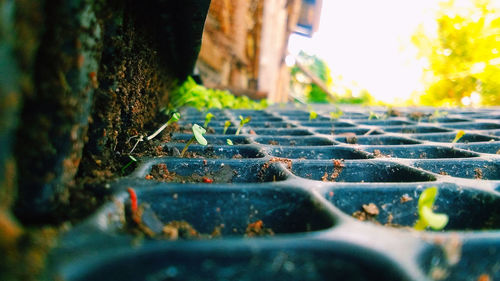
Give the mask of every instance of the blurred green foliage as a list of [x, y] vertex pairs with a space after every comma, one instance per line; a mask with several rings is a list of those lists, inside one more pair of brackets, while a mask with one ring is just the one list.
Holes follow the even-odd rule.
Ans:
[[[304, 75], [299, 67], [295, 65], [291, 69], [291, 79], [292, 87], [300, 88], [305, 100], [309, 103], [329, 103], [333, 102], [333, 99], [319, 87], [308, 80], [308, 78]], [[325, 62], [317, 56], [308, 54], [302, 51], [299, 54], [297, 59], [315, 75], [329, 87], [331, 86], [332, 80], [330, 70]]]
[[313, 74], [321, 80], [327, 88], [331, 89], [336, 98], [332, 97], [315, 84], [304, 74], [300, 68], [296, 65], [291, 68], [291, 88], [309, 103], [330, 103], [355, 104], [361, 104], [366, 105], [375, 103], [375, 99], [371, 95], [366, 89], [357, 90], [343, 82], [342, 76], [337, 76], [332, 78], [330, 69], [324, 60], [314, 55], [310, 55], [302, 51], [301, 51], [297, 58], [298, 62], [308, 69]]
[[425, 92], [420, 98], [420, 103], [424, 105], [442, 106], [475, 105], [500, 105], [500, 12], [492, 6], [490, 0], [471, 0], [470, 7], [459, 5], [453, 0], [441, 3], [437, 18], [437, 37], [430, 35], [421, 25], [412, 38], [412, 42], [418, 47], [420, 55], [427, 62], [424, 76]]
[[266, 98], [258, 102], [252, 100], [246, 96], [241, 96], [237, 97], [225, 90], [211, 89], [198, 84], [189, 76], [184, 83], [175, 89], [171, 94], [171, 99], [168, 108], [171, 109], [177, 109], [183, 106], [191, 106], [201, 110], [212, 108], [255, 109], [262, 109], [268, 106]]

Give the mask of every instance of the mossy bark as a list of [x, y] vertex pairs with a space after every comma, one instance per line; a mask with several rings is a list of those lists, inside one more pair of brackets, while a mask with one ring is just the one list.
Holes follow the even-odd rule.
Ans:
[[0, 260], [0, 280], [36, 280], [45, 263], [44, 257], [57, 233], [57, 228], [49, 225], [59, 225], [66, 221], [76, 221], [92, 213], [105, 198], [105, 185], [108, 180], [120, 175], [121, 159], [131, 148], [126, 138], [141, 133], [147, 133], [155, 129], [159, 110], [167, 101], [170, 89], [192, 71], [199, 48], [204, 22], [210, 0], [171, 1], [165, 0], [148, 0], [141, 2], [130, 0], [0, 0], [0, 249], [3, 254]]
[[[210, 0], [173, 1], [161, 0], [138, 1], [72, 0], [46, 0], [41, 2], [21, 0], [18, 9], [17, 23], [19, 27], [17, 42], [18, 61], [24, 70], [24, 82], [19, 84], [23, 91], [24, 104], [20, 116], [15, 153], [19, 175], [18, 199], [16, 205], [16, 215], [25, 223], [35, 224], [73, 220], [89, 214], [105, 196], [105, 181], [116, 176], [122, 165], [120, 160], [130, 149], [129, 137], [154, 130], [160, 108], [166, 104], [170, 89], [192, 71], [200, 45], [204, 21]], [[39, 23], [28, 18], [33, 18], [24, 7], [31, 7], [39, 16]]]

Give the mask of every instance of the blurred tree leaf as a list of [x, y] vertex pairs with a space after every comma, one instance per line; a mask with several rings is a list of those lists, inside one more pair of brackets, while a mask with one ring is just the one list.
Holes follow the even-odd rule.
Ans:
[[462, 5], [457, 5], [454, 0], [450, 0], [441, 3], [437, 18], [437, 38], [429, 35], [421, 26], [412, 37], [412, 42], [418, 47], [420, 56], [428, 62], [424, 77], [425, 93], [420, 98], [420, 102], [425, 105], [446, 106], [469, 105], [461, 102], [463, 98], [470, 103], [475, 103], [474, 96], [480, 96], [481, 98], [477, 105], [500, 105], [500, 13], [491, 4], [491, 0], [472, 0], [470, 7], [466, 8]]
[[[336, 96], [336, 103], [351, 104], [372, 104], [376, 101], [365, 88], [356, 92], [343, 82], [341, 77], [341, 75], [332, 80], [331, 71], [325, 61], [314, 55], [310, 55], [302, 51], [301, 51], [296, 59], [308, 69], [316, 76], [330, 89], [340, 89], [343, 94], [333, 91]], [[290, 69], [292, 88], [300, 88], [307, 102], [312, 103], [333, 103], [334, 99], [306, 77], [298, 66], [295, 66]]]

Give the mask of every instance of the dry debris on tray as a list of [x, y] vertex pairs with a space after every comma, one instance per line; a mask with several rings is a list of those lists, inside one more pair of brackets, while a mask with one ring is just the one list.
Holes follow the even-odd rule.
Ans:
[[[156, 214], [148, 204], [144, 203], [137, 206], [137, 198], [133, 189], [128, 189], [131, 195], [131, 201], [125, 211], [125, 231], [137, 236], [145, 236], [154, 239], [179, 240], [182, 239], [210, 239], [217, 238], [222, 236], [222, 229], [226, 226], [222, 224], [215, 226], [211, 234], [205, 234], [198, 232], [189, 222], [182, 220], [174, 220], [164, 223], [158, 218]], [[258, 220], [248, 224], [244, 236], [247, 237], [254, 237], [271, 236], [275, 234], [272, 229], [264, 227], [263, 220]]]
[[177, 173], [171, 172], [169, 171], [165, 163], [159, 163], [161, 164], [152, 165], [150, 174], [146, 175], [146, 177], [145, 178], [149, 180], [152, 179], [163, 181], [171, 181], [175, 178], [176, 174]]
[[414, 199], [407, 194], [403, 194], [400, 199], [401, 204], [402, 203], [405, 203], [413, 200]]
[[269, 228], [265, 228], [262, 220], [258, 220], [258, 221], [251, 223], [249, 223], [245, 231], [245, 237], [252, 237], [269, 236], [273, 236], [274, 234], [273, 230]]
[[368, 203], [370, 204], [363, 204], [362, 206], [362, 210], [357, 211], [352, 214], [353, 217], [361, 221], [367, 221], [367, 220], [371, 221], [375, 221], [375, 217], [379, 214], [379, 210], [377, 206], [373, 203]]

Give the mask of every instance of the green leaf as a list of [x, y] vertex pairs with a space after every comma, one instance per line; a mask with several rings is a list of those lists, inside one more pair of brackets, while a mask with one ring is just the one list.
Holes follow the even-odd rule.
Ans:
[[226, 140], [226, 141], [228, 145], [233, 145], [233, 142], [229, 139]]
[[247, 116], [249, 117], [243, 118], [243, 116], [239, 115], [240, 122], [240, 126], [242, 126], [247, 123], [250, 122], [251, 118], [252, 117]]
[[192, 77], [188, 77], [184, 83], [178, 87], [172, 92], [171, 101], [169, 104], [169, 110], [173, 110], [183, 106], [192, 106], [200, 110], [206, 108], [206, 109], [213, 108], [236, 108], [259, 109], [263, 108], [268, 105], [264, 100], [260, 102], [256, 102], [245, 96], [236, 97], [227, 91], [206, 88], [206, 87], [196, 84]]
[[172, 122], [177, 122], [180, 118], [181, 117], [179, 113], [177, 112], [173, 113], [173, 114], [170, 120]]
[[209, 112], [209, 113], [206, 114], [205, 118], [205, 122], [203, 127], [206, 128], [207, 128], [208, 124], [214, 116], [213, 114]]
[[448, 216], [445, 214], [434, 213], [432, 209], [433, 208], [427, 207], [429, 206], [424, 206], [421, 211], [422, 221], [424, 221], [426, 225], [430, 227], [435, 230], [440, 230], [444, 228], [448, 222]]
[[453, 143], [455, 143], [462, 138], [465, 134], [466, 133], [462, 130], [459, 130], [456, 135], [452, 142]]
[[311, 110], [310, 113], [309, 117], [309, 121], [310, 121], [317, 118], [317, 114], [316, 112]]
[[419, 218], [413, 227], [418, 230], [425, 230], [428, 226], [435, 230], [440, 230], [444, 228], [448, 222], [449, 217], [445, 214], [435, 213], [433, 211], [433, 206], [436, 198], [438, 194], [438, 190], [436, 186], [430, 187], [424, 190], [421, 194], [418, 201], [418, 210]]
[[226, 121], [225, 122], [224, 127], [223, 134], [226, 134], [227, 130], [231, 124], [232, 123], [228, 120]]
[[369, 120], [375, 119], [379, 119], [379, 116], [375, 113], [372, 111], [370, 111]]
[[203, 145], [207, 145], [207, 141], [206, 140], [203, 136], [204, 133], [205, 135], [206, 130], [202, 127], [197, 124], [194, 124], [192, 128], [192, 129], [194, 136], [199, 144]]

